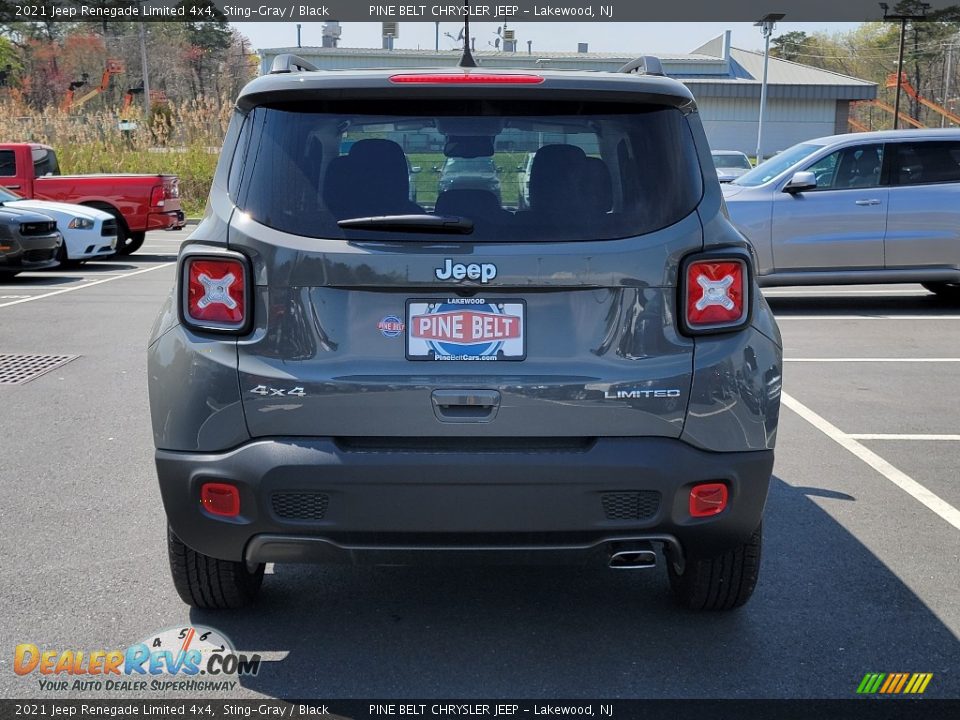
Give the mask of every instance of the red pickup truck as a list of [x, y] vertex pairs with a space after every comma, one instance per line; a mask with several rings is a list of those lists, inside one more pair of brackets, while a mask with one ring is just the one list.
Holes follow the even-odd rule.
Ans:
[[180, 206], [178, 178], [174, 175], [61, 175], [54, 150], [49, 146], [30, 143], [0, 143], [0, 184], [26, 198], [73, 203], [97, 208], [114, 215], [118, 222], [118, 254], [130, 254], [143, 244], [146, 230], [177, 229], [186, 223]]

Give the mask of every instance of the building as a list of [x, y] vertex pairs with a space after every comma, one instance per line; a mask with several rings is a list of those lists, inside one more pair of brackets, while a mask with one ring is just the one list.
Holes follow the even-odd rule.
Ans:
[[[763, 61], [763, 54], [731, 47], [728, 31], [687, 54], [659, 54], [665, 74], [686, 84], [695, 95], [711, 146], [717, 149], [739, 150], [753, 156], [756, 148]], [[877, 98], [877, 85], [873, 83], [808, 66], [771, 57], [769, 64], [767, 108], [765, 118], [763, 151], [766, 156], [807, 139], [849, 131], [848, 122], [850, 102]], [[262, 73], [268, 72], [274, 58], [282, 53], [294, 53], [322, 69], [448, 67], [455, 65], [461, 53], [454, 50], [368, 49], [330, 47], [259, 49]], [[478, 50], [474, 54], [480, 65], [486, 68], [537, 68], [615, 71], [641, 53], [590, 53], [582, 42], [577, 52], [537, 52], [521, 43], [518, 51]]]

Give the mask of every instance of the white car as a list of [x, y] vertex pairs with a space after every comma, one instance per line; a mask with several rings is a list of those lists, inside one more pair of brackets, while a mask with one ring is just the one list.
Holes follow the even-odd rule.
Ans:
[[721, 183], [728, 183], [733, 181], [744, 174], [750, 171], [753, 167], [747, 155], [739, 151], [713, 150], [712, 155], [717, 172], [718, 178]]
[[58, 257], [61, 264], [83, 261], [110, 256], [116, 252], [117, 238], [117, 222], [112, 214], [87, 206], [49, 201], [24, 199], [8, 189], [0, 187], [0, 206], [16, 209], [32, 210], [43, 214], [56, 221], [57, 227], [64, 239]]

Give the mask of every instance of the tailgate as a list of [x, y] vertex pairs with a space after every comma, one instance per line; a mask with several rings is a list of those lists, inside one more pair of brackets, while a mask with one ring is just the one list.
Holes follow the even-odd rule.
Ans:
[[[502, 248], [455, 245], [431, 251], [415, 246], [348, 247], [337, 241], [327, 241], [330, 252], [304, 250], [302, 240], [257, 228], [272, 235], [262, 260], [274, 269], [269, 284], [256, 287], [256, 329], [252, 338], [238, 344], [240, 382], [249, 430], [253, 436], [469, 436], [513, 437], [680, 436], [690, 389], [694, 342], [678, 334], [675, 319], [676, 290], [669, 275], [675, 259], [701, 242], [699, 220], [694, 216], [654, 236], [608, 242]], [[455, 266], [496, 267], [496, 277], [470, 288], [436, 278]], [[240, 228], [233, 227], [231, 246], [252, 243]]]

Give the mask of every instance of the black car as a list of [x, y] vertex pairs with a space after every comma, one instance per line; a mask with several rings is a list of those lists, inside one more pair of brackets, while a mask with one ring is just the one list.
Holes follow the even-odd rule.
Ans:
[[0, 277], [9, 277], [24, 271], [54, 267], [58, 264], [57, 257], [62, 241], [62, 237], [54, 220], [47, 216], [36, 212], [5, 208], [0, 208]]
[[440, 194], [453, 190], [479, 190], [488, 192], [494, 195], [499, 202], [501, 198], [501, 184], [493, 158], [487, 157], [466, 158], [462, 157], [453, 157], [447, 159], [442, 168], [438, 190]]

